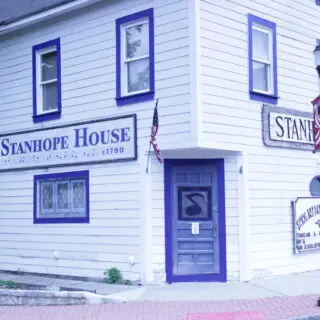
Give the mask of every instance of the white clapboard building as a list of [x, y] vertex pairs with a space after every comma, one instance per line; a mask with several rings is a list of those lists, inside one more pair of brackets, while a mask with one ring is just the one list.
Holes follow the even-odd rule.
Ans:
[[[197, 281], [246, 281], [254, 278], [308, 271], [320, 268], [320, 170], [320, 157], [313, 153], [312, 116], [312, 100], [318, 96], [318, 80], [313, 54], [320, 31], [319, 19], [320, 7], [317, 0], [113, 0], [67, 0], [19, 1], [0, 1], [0, 270], [101, 278], [105, 269], [117, 267], [125, 278], [143, 283]], [[158, 130], [154, 141], [161, 153], [161, 163], [152, 145], [148, 164], [151, 128], [158, 98]]]

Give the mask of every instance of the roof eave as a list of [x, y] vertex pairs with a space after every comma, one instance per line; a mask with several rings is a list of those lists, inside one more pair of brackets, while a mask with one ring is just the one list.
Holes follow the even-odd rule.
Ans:
[[69, 2], [56, 6], [50, 8], [46, 10], [42, 11], [36, 13], [5, 24], [0, 22], [0, 35], [6, 34], [26, 27], [40, 22], [60, 15], [74, 10], [79, 9], [98, 2], [103, 0], [74, 0]]

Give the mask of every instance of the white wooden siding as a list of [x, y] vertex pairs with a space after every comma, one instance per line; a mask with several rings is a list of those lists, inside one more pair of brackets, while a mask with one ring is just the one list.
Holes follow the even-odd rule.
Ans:
[[[59, 273], [70, 275], [101, 277], [105, 269], [115, 265], [121, 270], [127, 278], [136, 279], [140, 278], [139, 231], [139, 166], [135, 163], [113, 163], [106, 165], [84, 166], [59, 169], [53, 168], [45, 172], [54, 172], [70, 171], [86, 169], [90, 169], [90, 224], [55, 224], [33, 225], [33, 175], [44, 172], [44, 170], [34, 170], [19, 172], [2, 173], [0, 185], [0, 262], [3, 269], [38, 272]], [[130, 255], [134, 256], [136, 264], [132, 267], [129, 263]], [[54, 254], [57, 250], [59, 254], [59, 259], [55, 259]]]
[[4, 121], [0, 122], [0, 132], [11, 132], [14, 125], [14, 130], [51, 126], [52, 122], [40, 124], [32, 124], [32, 62], [31, 49], [33, 45], [59, 37], [61, 38], [62, 104], [62, 118], [59, 123], [70, 123], [76, 121], [126, 114], [136, 112], [141, 120], [141, 125], [139, 133], [146, 137], [150, 130], [150, 117], [153, 111], [154, 102], [136, 104], [133, 106], [117, 107], [115, 99], [115, 19], [136, 12], [153, 7], [155, 16], [155, 66], [156, 96], [160, 99], [159, 112], [161, 116], [161, 134], [162, 144], [168, 142], [173, 131], [172, 125], [176, 134], [190, 132], [189, 88], [188, 25], [188, 9], [186, 0], [146, 1], [118, 1], [112, 4], [99, 4], [79, 11], [75, 14], [65, 16], [46, 23], [41, 27], [35, 27], [27, 29], [21, 34], [3, 36], [0, 46], [0, 88], [1, 110]]
[[314, 0], [276, 0], [267, 2], [263, 0], [223, 0], [219, 1], [200, 0], [200, 39], [202, 135], [204, 141], [214, 141], [230, 148], [240, 146], [248, 151], [248, 178], [249, 212], [250, 222], [253, 277], [310, 270], [320, 268], [319, 254], [310, 254], [299, 257], [293, 255], [292, 215], [290, 202], [299, 196], [309, 196], [309, 184], [313, 176], [318, 174], [319, 168], [316, 162], [316, 156], [309, 151], [304, 151], [264, 147], [262, 139], [262, 123], [261, 119], [262, 103], [249, 100], [248, 67], [248, 47], [247, 14], [252, 14], [277, 23], [278, 82], [279, 96], [278, 106], [311, 112], [311, 101], [318, 95], [317, 76], [314, 66], [313, 52], [320, 30], [318, 19], [320, 7], [316, 5]]
[[[116, 107], [116, 66], [115, 19], [153, 7], [155, 18], [155, 94], [159, 101], [160, 128], [158, 138], [162, 148], [180, 146], [181, 141], [190, 141], [190, 108], [188, 8], [185, 0], [120, 0], [103, 2], [17, 32], [0, 37], [0, 134], [29, 129], [54, 126], [78, 121], [136, 113], [138, 120], [138, 161], [69, 167], [54, 169], [0, 173], [0, 264], [2, 269], [84, 276], [102, 277], [104, 269], [115, 266], [119, 268], [126, 278], [136, 280], [140, 278], [141, 267], [140, 218], [140, 162], [149, 148], [149, 138], [155, 101]], [[90, 170], [90, 224], [57, 224], [33, 225], [33, 175], [42, 173], [81, 170]], [[58, 37], [61, 41], [62, 101], [62, 118], [58, 120], [34, 124], [32, 120], [32, 46]], [[136, 263], [132, 267], [128, 261], [131, 255]], [[59, 259], [54, 258], [54, 251], [59, 251]]]

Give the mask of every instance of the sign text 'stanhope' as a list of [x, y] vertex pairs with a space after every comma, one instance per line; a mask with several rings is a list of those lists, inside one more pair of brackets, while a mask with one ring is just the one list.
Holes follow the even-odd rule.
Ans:
[[263, 124], [262, 129], [264, 145], [274, 147], [289, 148], [311, 150], [313, 149], [313, 118], [311, 112], [305, 112], [295, 109], [291, 109], [267, 105], [263, 105], [262, 114], [262, 120]]
[[276, 113], [271, 112], [269, 116], [270, 118], [270, 138], [273, 140], [304, 143], [307, 144], [312, 144], [313, 140], [312, 123], [313, 123], [312, 119], [290, 115], [287, 115]]

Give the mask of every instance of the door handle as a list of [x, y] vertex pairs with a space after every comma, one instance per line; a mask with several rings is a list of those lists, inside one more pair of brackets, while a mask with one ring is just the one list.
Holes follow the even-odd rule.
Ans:
[[216, 238], [217, 238], [217, 233], [218, 229], [217, 231], [217, 225], [213, 225], [213, 237]]

